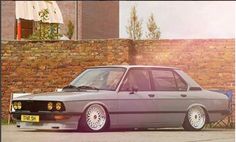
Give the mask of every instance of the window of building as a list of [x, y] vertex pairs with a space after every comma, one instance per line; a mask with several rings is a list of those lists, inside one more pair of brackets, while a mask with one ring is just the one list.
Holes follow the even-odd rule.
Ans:
[[[59, 38], [59, 24], [53, 23], [42, 23], [35, 21], [31, 20], [27, 20], [21, 19], [21, 38], [26, 39], [30, 39], [28, 38], [32, 35], [36, 36], [40, 39], [45, 39], [42, 37], [45, 37], [45, 32], [47, 31], [49, 35], [57, 39]], [[15, 38], [17, 38], [17, 19], [16, 22], [16, 34]], [[38, 32], [35, 34], [34, 33]]]
[[[22, 29], [21, 33], [22, 33], [21, 37], [26, 39], [31, 35], [33, 34], [34, 22], [35, 21], [30, 20], [26, 20], [22, 19], [20, 20], [21, 22], [21, 29]], [[15, 38], [17, 38], [17, 19], [16, 22], [16, 29], [15, 27], [16, 31], [15, 34], [16, 32]]]

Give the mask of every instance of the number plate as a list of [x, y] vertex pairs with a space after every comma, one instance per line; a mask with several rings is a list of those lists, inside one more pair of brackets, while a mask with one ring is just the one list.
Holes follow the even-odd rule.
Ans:
[[39, 122], [39, 115], [21, 115], [21, 121], [28, 122]]

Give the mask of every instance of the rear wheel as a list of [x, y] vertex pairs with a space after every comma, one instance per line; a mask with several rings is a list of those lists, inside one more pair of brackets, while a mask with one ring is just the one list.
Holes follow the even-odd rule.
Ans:
[[96, 132], [97, 131], [101, 131], [105, 130], [105, 129], [108, 125], [108, 115], [106, 111], [103, 106], [102, 106], [98, 104], [93, 104], [89, 106], [83, 114], [79, 126], [80, 124], [79, 129], [82, 129], [84, 131], [92, 131]]
[[183, 128], [186, 130], [195, 131], [200, 130], [205, 126], [206, 122], [206, 118], [207, 114], [206, 114], [204, 109], [202, 107], [198, 106], [194, 106], [189, 109], [185, 118], [185, 120], [183, 124]]

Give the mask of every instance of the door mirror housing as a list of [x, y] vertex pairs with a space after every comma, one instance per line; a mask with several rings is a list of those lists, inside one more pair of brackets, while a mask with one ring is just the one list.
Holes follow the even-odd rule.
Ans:
[[133, 87], [132, 85], [130, 94], [133, 94], [138, 91], [138, 87], [134, 86]]

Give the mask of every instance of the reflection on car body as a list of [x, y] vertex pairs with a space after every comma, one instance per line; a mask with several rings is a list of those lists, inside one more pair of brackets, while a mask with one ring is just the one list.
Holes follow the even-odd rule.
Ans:
[[12, 102], [13, 106], [16, 111], [12, 113], [13, 118], [17, 120], [17, 126], [21, 128], [46, 129], [57, 129], [61, 130], [68, 129], [75, 129], [89, 131], [101, 131], [110, 128], [142, 128], [165, 127], [176, 127], [183, 126], [185, 130], [201, 130], [206, 123], [213, 122], [222, 119], [229, 112], [228, 99], [224, 94], [209, 91], [204, 89], [199, 85], [185, 73], [179, 69], [170, 67], [156, 66], [126, 65], [114, 65], [112, 66], [106, 66], [92, 67], [85, 70], [60, 92], [44, 93], [19, 97]]

